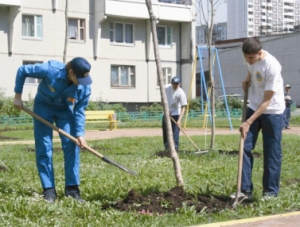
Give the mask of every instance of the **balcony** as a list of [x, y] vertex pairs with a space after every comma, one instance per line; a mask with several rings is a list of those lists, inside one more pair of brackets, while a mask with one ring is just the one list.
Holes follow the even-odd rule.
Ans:
[[0, 6], [4, 6], [2, 5], [7, 6], [20, 6], [21, 4], [21, 0], [0, 0]]
[[[98, 5], [98, 9], [95, 10], [103, 13], [108, 17], [112, 16], [113, 17], [125, 17], [135, 19], [148, 19], [149, 15], [147, 7], [144, 0], [102, 0], [98, 1], [103, 3]], [[172, 21], [181, 22], [191, 22], [194, 18], [192, 11], [194, 11], [191, 4], [191, 0], [152, 0], [152, 4], [153, 12], [157, 19], [160, 20]], [[104, 12], [102, 11], [104, 7]]]

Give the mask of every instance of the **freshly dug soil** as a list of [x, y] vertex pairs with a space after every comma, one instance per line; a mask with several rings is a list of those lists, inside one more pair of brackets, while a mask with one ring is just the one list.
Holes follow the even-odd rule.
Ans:
[[6, 171], [9, 170], [5, 167], [4, 166], [0, 166], [0, 171]]
[[291, 185], [295, 183], [300, 183], [300, 178], [295, 178], [297, 179], [292, 179], [286, 180], [286, 184], [289, 185]]
[[[53, 152], [58, 152], [62, 151], [62, 148], [53, 148]], [[27, 148], [25, 149], [29, 152], [35, 152], [35, 148]]]
[[[165, 150], [161, 151], [157, 151], [153, 156], [157, 156], [162, 158], [163, 157], [169, 157], [170, 159], [170, 152]], [[196, 151], [190, 151], [178, 150], [177, 153], [178, 155], [183, 154], [193, 154], [193, 155], [198, 151], [194, 150]]]
[[[221, 154], [230, 155], [239, 155], [239, 151], [235, 150], [231, 151], [219, 150], [220, 155]], [[253, 157], [259, 158], [263, 155], [260, 153], [256, 152], [252, 152]]]
[[182, 187], [176, 187], [165, 193], [151, 193], [145, 196], [136, 193], [134, 189], [130, 190], [128, 194], [124, 200], [120, 201], [113, 205], [107, 204], [102, 207], [104, 209], [111, 207], [118, 210], [123, 211], [136, 211], [142, 214], [157, 214], [155, 215], [166, 213], [175, 212], [184, 205], [188, 207], [194, 206], [197, 212], [204, 211], [208, 213], [212, 213], [221, 211], [227, 208], [230, 209], [229, 201], [228, 197], [224, 196], [200, 195], [196, 196], [187, 194], [184, 191]]

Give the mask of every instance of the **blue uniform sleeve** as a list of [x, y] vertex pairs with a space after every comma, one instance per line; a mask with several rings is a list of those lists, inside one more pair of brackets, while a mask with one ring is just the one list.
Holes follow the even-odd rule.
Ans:
[[25, 81], [26, 78], [29, 77], [40, 79], [44, 78], [47, 74], [47, 72], [49, 68], [49, 64], [47, 63], [43, 63], [39, 64], [29, 65], [24, 65], [18, 68], [17, 75], [16, 75], [14, 92], [20, 94], [23, 92], [23, 88]]
[[80, 98], [76, 104], [74, 108], [75, 126], [75, 137], [84, 136], [85, 132], [85, 119], [86, 119], [84, 111], [88, 105], [89, 100], [91, 93], [91, 88], [90, 86], [86, 86], [82, 91], [81, 97]]

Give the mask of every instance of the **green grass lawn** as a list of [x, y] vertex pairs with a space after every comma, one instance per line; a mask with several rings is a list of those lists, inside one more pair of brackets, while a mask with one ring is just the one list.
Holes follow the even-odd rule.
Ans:
[[[61, 151], [54, 152], [54, 164], [57, 190], [59, 198], [55, 204], [49, 204], [43, 201], [41, 194], [41, 187], [36, 168], [33, 145], [9, 145], [1, 146], [0, 159], [8, 167], [10, 171], [0, 171], [0, 226], [131, 226], [185, 226], [274, 214], [296, 210], [300, 208], [300, 189], [299, 178], [300, 170], [299, 166], [300, 158], [299, 137], [294, 135], [284, 135], [283, 142], [283, 155], [281, 189], [278, 199], [262, 201], [262, 157], [255, 159], [253, 171], [254, 192], [255, 202], [247, 206], [241, 206], [236, 210], [227, 209], [217, 213], [209, 214], [205, 212], [196, 213], [194, 207], [185, 207], [174, 213], [158, 216], [142, 215], [135, 212], [122, 212], [112, 209], [102, 210], [101, 205], [108, 203], [112, 203], [125, 198], [129, 190], [133, 189], [143, 195], [155, 191], [165, 192], [177, 185], [171, 159], [152, 156], [156, 152], [162, 150], [162, 137], [121, 138], [106, 140], [91, 141], [89, 145], [111, 159], [137, 172], [137, 177], [128, 174], [115, 167], [110, 165], [88, 152], [81, 152], [81, 188], [82, 196], [87, 202], [83, 204], [64, 197], [64, 184], [63, 155]], [[195, 150], [190, 142], [185, 137], [181, 137], [181, 149], [185, 151], [179, 155], [186, 192], [192, 194], [200, 193], [229, 196], [236, 189], [237, 166], [238, 156], [220, 154], [217, 150], [224, 150], [229, 151], [238, 150], [239, 144], [239, 135], [221, 136], [217, 135], [216, 140], [216, 149], [205, 155], [198, 156], [194, 154]], [[204, 136], [192, 136], [193, 141], [202, 149], [204, 145]], [[262, 153], [262, 143], [260, 137], [255, 152]], [[55, 148], [60, 147], [57, 142]], [[205, 138], [209, 141], [209, 137]]]

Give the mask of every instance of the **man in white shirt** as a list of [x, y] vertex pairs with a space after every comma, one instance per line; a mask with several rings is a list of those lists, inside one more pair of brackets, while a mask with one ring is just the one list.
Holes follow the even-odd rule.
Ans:
[[[175, 120], [176, 124], [171, 120], [173, 135], [173, 137], [175, 145], [175, 149], [178, 150], [179, 148], [179, 135], [181, 124], [181, 120], [183, 115], [184, 115], [186, 104], [187, 106], [187, 101], [186, 96], [184, 92], [180, 87], [181, 79], [178, 77], [173, 77], [171, 81], [171, 84], [165, 85], [165, 88], [166, 96], [169, 108], [170, 116], [171, 117]], [[165, 122], [164, 121], [164, 115], [162, 121], [163, 136], [163, 140], [165, 148], [166, 149], [168, 149], [167, 135]]]
[[[239, 196], [248, 199], [252, 199], [253, 186], [252, 181], [253, 155], [251, 153], [255, 146], [260, 130], [262, 130], [264, 163], [263, 180], [263, 196], [270, 197], [277, 197], [279, 190], [279, 185], [281, 169], [282, 155], [281, 141], [282, 139], [282, 115], [285, 108], [283, 85], [283, 80], [281, 74], [281, 65], [274, 56], [262, 49], [261, 43], [256, 38], [249, 38], [244, 41], [242, 48], [243, 54], [248, 66], [248, 75], [242, 84], [244, 91], [248, 86], [249, 90], [249, 104], [246, 116], [246, 121], [241, 124], [240, 128], [240, 132], [244, 139], [244, 149], [242, 175], [242, 181], [241, 186], [242, 192]], [[235, 193], [230, 198], [235, 199]]]

